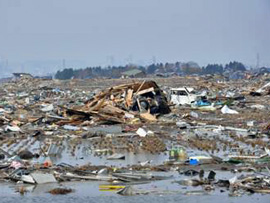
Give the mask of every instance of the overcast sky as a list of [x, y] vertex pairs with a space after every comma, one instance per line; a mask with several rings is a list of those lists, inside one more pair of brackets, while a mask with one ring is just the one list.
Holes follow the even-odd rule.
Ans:
[[[0, 63], [6, 63], [10, 66], [18, 66], [22, 65], [25, 71], [33, 71], [32, 67], [24, 64], [36, 63], [38, 68], [44, 62], [44, 71], [62, 67], [62, 60], [66, 59], [66, 66], [88, 66], [112, 64], [116, 65], [130, 62], [135, 63], [148, 64], [154, 61], [158, 62], [195, 61], [202, 65], [209, 63], [226, 63], [232, 60], [240, 61], [248, 65], [256, 65], [256, 53], [259, 53], [261, 65], [270, 65], [270, 0], [0, 0]], [[46, 67], [49, 62], [53, 64], [50, 68]]]

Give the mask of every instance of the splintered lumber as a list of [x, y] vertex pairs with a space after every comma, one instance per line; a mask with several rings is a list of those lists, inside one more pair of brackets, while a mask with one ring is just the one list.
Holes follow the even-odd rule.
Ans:
[[[71, 108], [60, 107], [64, 110], [64, 117], [67, 117], [71, 115], [79, 115], [78, 119], [70, 119], [66, 121], [60, 121], [63, 123], [73, 122], [77, 122], [81, 121], [82, 123], [86, 120], [90, 120], [95, 118], [95, 121], [101, 121], [123, 123], [128, 122], [129, 118], [125, 116], [133, 111], [137, 111], [141, 112], [143, 110], [140, 101], [141, 97], [147, 104], [146, 110], [150, 111], [151, 105], [148, 101], [146, 93], [153, 92], [154, 99], [159, 106], [162, 111], [163, 106], [165, 108], [169, 108], [167, 105], [165, 96], [160, 94], [162, 92], [154, 81], [144, 81], [142, 82], [133, 82], [133, 83], [116, 86], [110, 88], [101, 92], [88, 101], [86, 101], [84, 106], [79, 106]], [[156, 117], [152, 115], [149, 112], [145, 114], [141, 114], [141, 119], [148, 121], [156, 121]], [[160, 96], [162, 96], [165, 102], [160, 102], [158, 103], [156, 99], [160, 100]], [[154, 97], [159, 94], [159, 99]]]
[[145, 83], [145, 79], [142, 84], [141, 82], [141, 84], [137, 91], [136, 90], [136, 94], [139, 92]]
[[99, 115], [99, 120], [101, 121], [105, 121], [115, 123], [125, 123], [125, 120], [122, 118], [118, 118], [114, 116], [110, 116], [106, 115], [102, 114], [104, 115]]
[[129, 107], [131, 106], [132, 102], [133, 94], [133, 90], [132, 89], [128, 89], [126, 97], [126, 106]]
[[148, 113], [141, 113], [140, 116], [142, 119], [152, 122], [157, 121], [156, 117], [153, 115], [147, 112]]
[[116, 107], [109, 105], [107, 105], [99, 111], [102, 113], [112, 115], [119, 116], [119, 115], [123, 116], [125, 113], [126, 112]]
[[140, 91], [135, 94], [137, 95], [141, 95], [147, 93], [155, 91], [154, 90], [154, 88], [153, 87], [143, 90]]
[[89, 116], [95, 113], [93, 112], [87, 112], [79, 110], [72, 109], [62, 106], [57, 106], [59, 107], [63, 109], [64, 109], [64, 111], [68, 114], [72, 114], [85, 116]]
[[96, 111], [100, 110], [100, 109], [103, 105], [105, 101], [104, 97], [102, 100], [98, 101], [98, 103], [93, 107], [88, 110], [92, 111]]
[[142, 111], [139, 99], [135, 100], [137, 101], [137, 103], [140, 113]]
[[85, 108], [90, 108], [97, 104], [98, 100], [97, 98], [92, 98], [91, 100], [87, 101], [86, 106], [85, 104]]

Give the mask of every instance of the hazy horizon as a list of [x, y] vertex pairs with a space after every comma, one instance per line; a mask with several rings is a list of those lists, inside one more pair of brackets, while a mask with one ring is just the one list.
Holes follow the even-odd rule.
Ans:
[[128, 63], [132, 63], [144, 65], [154, 62], [179, 62], [195, 61], [201, 66], [211, 63], [225, 64], [231, 61], [239, 61], [249, 66], [256, 66], [258, 52], [261, 66], [270, 66], [270, 0], [192, 0], [188, 1], [180, 0], [163, 1], [159, 0], [136, 1], [126, 0], [116, 0], [112, 1], [106, 0], [95, 1], [91, 0], [68, 1], [60, 0], [56, 1], [52, 0], [43, 1], [39, 0], [0, 0], [0, 75], [16, 71], [21, 71], [44, 74], [56, 71], [64, 67], [83, 68], [90, 66], [122, 65]]

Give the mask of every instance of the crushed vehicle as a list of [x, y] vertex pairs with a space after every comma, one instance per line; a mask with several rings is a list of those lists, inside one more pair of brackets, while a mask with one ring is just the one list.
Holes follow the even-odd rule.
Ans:
[[197, 100], [200, 96], [201, 95], [196, 94], [194, 90], [194, 88], [186, 87], [182, 87], [178, 88], [171, 88], [170, 91], [170, 100], [173, 104], [178, 105], [183, 105], [187, 104], [189, 105]]

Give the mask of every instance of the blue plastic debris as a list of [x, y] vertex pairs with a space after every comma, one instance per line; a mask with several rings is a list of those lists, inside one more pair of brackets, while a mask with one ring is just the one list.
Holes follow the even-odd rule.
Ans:
[[200, 162], [196, 159], [190, 159], [189, 163], [191, 164], [189, 165], [198, 165], [199, 163]]

